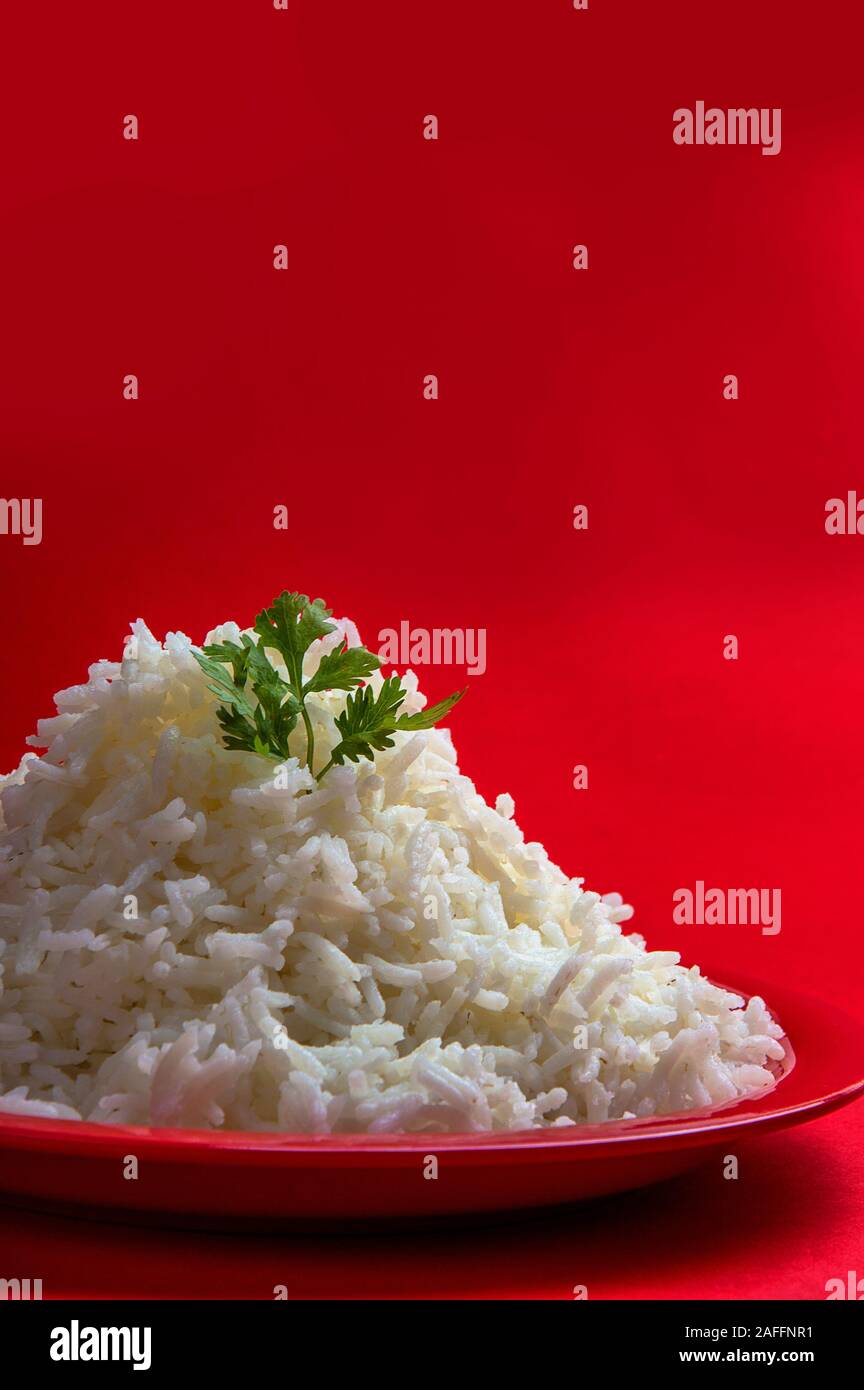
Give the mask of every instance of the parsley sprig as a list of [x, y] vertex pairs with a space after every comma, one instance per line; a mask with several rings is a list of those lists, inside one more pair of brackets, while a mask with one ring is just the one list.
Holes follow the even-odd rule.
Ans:
[[[378, 657], [362, 647], [348, 647], [346, 641], [322, 657], [315, 673], [304, 681], [303, 660], [312, 643], [336, 630], [324, 601], [286, 590], [256, 617], [252, 635], [243, 632], [239, 644], [228, 639], [192, 652], [208, 680], [208, 689], [221, 700], [217, 713], [225, 748], [253, 752], [280, 762], [292, 756], [288, 739], [301, 720], [306, 734], [306, 765], [318, 782], [333, 765], [374, 758], [374, 752], [394, 746], [394, 732], [428, 729], [445, 717], [465, 693], [465, 689], [418, 713], [409, 716], [398, 712], [408, 694], [397, 675], [386, 678], [377, 694], [363, 681], [381, 666]], [[311, 718], [306, 706], [307, 695], [327, 690], [348, 691], [346, 704], [335, 720], [340, 736], [325, 765], [314, 773], [315, 740]], [[267, 657], [267, 649], [280, 653], [287, 673], [282, 675]]]

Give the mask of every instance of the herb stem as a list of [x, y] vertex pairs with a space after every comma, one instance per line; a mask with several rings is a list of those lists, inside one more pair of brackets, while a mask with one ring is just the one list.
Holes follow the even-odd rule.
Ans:
[[301, 712], [307, 736], [306, 765], [308, 770], [314, 775], [313, 767], [314, 761], [314, 748], [315, 744], [313, 727], [307, 710], [305, 704], [301, 700]]
[[316, 776], [316, 780], [320, 782], [323, 777], [335, 763], [332, 757]]

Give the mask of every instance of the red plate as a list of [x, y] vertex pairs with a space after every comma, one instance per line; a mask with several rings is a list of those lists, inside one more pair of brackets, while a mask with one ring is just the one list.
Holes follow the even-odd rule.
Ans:
[[[832, 1006], [781, 986], [763, 987], [752, 981], [731, 987], [738, 993], [767, 995], [788, 1037], [776, 1087], [762, 1098], [718, 1110], [596, 1126], [483, 1135], [305, 1136], [154, 1129], [0, 1116], [0, 1192], [8, 1203], [81, 1215], [215, 1229], [279, 1229], [331, 1223], [420, 1220], [554, 1205], [645, 1186], [692, 1169], [745, 1136], [804, 1122], [842, 1106], [864, 1093], [864, 1048], [861, 1025]], [[123, 1177], [129, 1155], [138, 1158], [138, 1179]], [[425, 1178], [430, 1158], [437, 1159], [438, 1179]]]

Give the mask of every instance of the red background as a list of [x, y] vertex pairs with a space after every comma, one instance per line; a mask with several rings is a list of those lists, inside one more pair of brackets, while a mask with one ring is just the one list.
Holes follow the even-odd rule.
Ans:
[[[0, 86], [4, 330], [0, 395], [1, 495], [44, 498], [44, 541], [36, 548], [0, 535], [3, 616], [1, 765], [11, 768], [55, 689], [82, 679], [89, 661], [117, 655], [131, 619], [200, 637], [226, 616], [246, 621], [283, 586], [321, 594], [373, 644], [384, 626], [485, 627], [489, 664], [452, 720], [462, 764], [488, 797], [511, 790], [524, 831], [591, 887], [622, 890], [649, 938], [733, 981], [737, 969], [800, 982], [851, 1011], [861, 1010], [862, 538], [825, 535], [825, 500], [864, 486], [859, 435], [864, 215], [859, 7], [850, 0], [728, 0], [724, 6], [599, 0], [577, 13], [567, 0], [291, 1], [285, 14], [268, 1], [73, 5], [50, 0], [14, 14]], [[862, 1118], [855, 1106], [811, 1128], [761, 1142], [733, 1206], [708, 1175], [520, 1228], [419, 1241], [263, 1243], [113, 1232], [38, 1218], [7, 1217], [6, 1245], [35, 1250], [58, 1290], [201, 1293], [250, 1294], [288, 1261], [292, 1292], [566, 1297], [578, 1281], [596, 1296], [819, 1296], [826, 1277], [861, 1269]], [[782, 107], [782, 153], [674, 145], [671, 112], [700, 100], [720, 106]], [[700, 879], [712, 886], [782, 888], [783, 931], [672, 925], [672, 892]], [[433, 699], [448, 693], [463, 674], [438, 667], [420, 675]], [[571, 269], [573, 244], [588, 244], [589, 271]], [[589, 766], [589, 791], [572, 790], [573, 764]], [[140, 400], [121, 398], [126, 373], [140, 376]], [[440, 400], [422, 399], [425, 374], [440, 376]], [[740, 400], [722, 399], [725, 374], [739, 375]], [[289, 271], [273, 270], [274, 244], [288, 244]], [[575, 504], [589, 506], [588, 532], [572, 530]], [[739, 636], [740, 660], [722, 659], [725, 634]], [[137, 143], [120, 134], [127, 113], [141, 121]], [[441, 122], [437, 143], [420, 136], [428, 113]], [[288, 531], [272, 527], [276, 504], [289, 506]]]

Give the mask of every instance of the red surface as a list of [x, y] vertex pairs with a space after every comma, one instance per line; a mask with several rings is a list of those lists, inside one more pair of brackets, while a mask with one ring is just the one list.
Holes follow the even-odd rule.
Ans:
[[[43, 497], [45, 537], [37, 548], [0, 535], [4, 620], [2, 762], [11, 766], [56, 686], [80, 679], [90, 659], [115, 655], [131, 618], [195, 635], [229, 614], [245, 620], [282, 585], [318, 592], [358, 619], [370, 642], [387, 625], [486, 627], [489, 666], [453, 719], [462, 762], [488, 796], [510, 789], [525, 831], [592, 887], [620, 889], [637, 907], [636, 927], [715, 972], [797, 982], [852, 1012], [861, 1012], [862, 538], [825, 535], [825, 500], [864, 488], [858, 403], [862, 370], [861, 18], [853, 3], [730, 2], [720, 13], [680, 0], [658, 7], [630, 0], [574, 12], [565, 1], [414, 5], [292, 1], [286, 15], [265, 3], [72, 8], [58, 1], [16, 11], [7, 38], [0, 108], [6, 156], [0, 196], [5, 324], [0, 390], [1, 495]], [[862, 1108], [853, 1106], [806, 1130], [754, 1144], [747, 1188], [704, 1174], [545, 1224], [430, 1242], [229, 1247], [151, 1231], [126, 1245], [96, 1228], [13, 1217], [16, 1239], [80, 1288], [182, 1291], [192, 1279], [246, 1294], [285, 1263], [300, 1292], [483, 1292], [563, 1296], [588, 1262], [598, 1297], [811, 1292], [815, 1261], [861, 1270]], [[696, 102], [783, 107], [783, 150], [772, 159], [751, 148], [676, 148], [670, 113]], [[783, 931], [672, 925], [671, 894], [695, 883], [783, 889]], [[454, 672], [434, 669], [423, 682], [435, 698], [453, 688]], [[142, 120], [137, 145], [120, 139], [121, 119], [132, 111]], [[589, 272], [569, 268], [573, 243], [589, 244]], [[140, 374], [141, 400], [121, 400], [125, 373]], [[421, 399], [425, 373], [440, 374], [441, 400]], [[740, 374], [741, 399], [722, 400], [725, 373]], [[437, 144], [419, 137], [426, 113], [442, 122]], [[590, 790], [571, 789], [573, 764], [589, 765]], [[589, 504], [590, 530], [573, 532], [572, 507]], [[741, 660], [722, 660], [724, 634], [739, 635]], [[275, 243], [289, 245], [289, 272], [271, 269]], [[289, 504], [289, 531], [272, 530], [272, 508]]]
[[724, 1181], [719, 1163], [659, 1186], [520, 1221], [402, 1235], [302, 1237], [228, 1236], [141, 1228], [2, 1211], [4, 1261], [12, 1270], [27, 1268], [43, 1279], [45, 1296], [184, 1298], [271, 1298], [275, 1284], [285, 1284], [290, 1298], [485, 1298], [572, 1299], [574, 1284], [587, 1285], [589, 1299], [762, 1298], [824, 1299], [827, 1280], [862, 1271], [860, 1230], [852, 1218], [864, 1202], [860, 1157], [864, 1142], [864, 1106], [859, 1103], [808, 1127], [740, 1144], [741, 1175], [738, 1182]]

